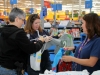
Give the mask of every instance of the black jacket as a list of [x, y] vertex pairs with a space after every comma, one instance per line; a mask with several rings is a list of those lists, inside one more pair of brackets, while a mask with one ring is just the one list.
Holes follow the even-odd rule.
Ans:
[[[30, 68], [28, 68], [28, 72], [31, 72], [31, 74], [29, 73], [29, 75], [34, 75], [35, 74], [38, 75], [38, 74], [36, 74], [36, 73], [44, 73], [44, 72], [46, 69], [51, 70], [51, 62], [49, 57], [49, 53], [48, 50], [44, 50], [43, 54], [42, 54], [42, 56], [41, 56], [41, 64], [40, 64], [40, 68], [41, 68], [40, 72], [36, 72], [36, 71], [34, 71], [33, 69], [31, 69], [31, 67], [30, 67], [30, 60], [28, 61], [29, 62], [28, 67], [30, 67]], [[36, 31], [34, 34], [30, 34], [30, 41], [31, 39], [34, 39], [38, 37], [38, 35]], [[39, 33], [42, 36], [44, 35], [50, 35], [46, 31], [43, 30], [44, 31]], [[30, 69], [30, 70], [29, 70]], [[33, 72], [32, 71], [33, 71]], [[34, 72], [35, 72], [35, 73]]]
[[43, 44], [41, 41], [37, 41], [37, 42], [35, 45], [34, 42], [30, 42], [26, 35], [26, 34], [23, 29], [17, 27], [13, 25], [7, 25], [2, 28], [0, 28], [0, 65], [7, 68], [11, 69], [15, 69], [16, 68], [15, 63], [15, 62], [19, 62], [24, 64], [23, 67], [24, 68], [26, 68], [27, 60], [28, 62], [27, 58], [28, 60], [28, 55], [36, 52], [41, 49], [41, 48]]

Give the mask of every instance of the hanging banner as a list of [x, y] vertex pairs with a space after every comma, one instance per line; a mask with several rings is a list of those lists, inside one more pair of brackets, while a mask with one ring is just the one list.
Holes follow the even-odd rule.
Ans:
[[42, 9], [43, 12], [43, 16], [47, 16], [47, 7], [44, 6]]
[[56, 11], [57, 9], [57, 5], [55, 4], [51, 4], [52, 10], [52, 11]]
[[56, 4], [57, 11], [58, 10], [62, 10], [62, 4]]
[[10, 0], [10, 4], [17, 4], [17, 0]]
[[48, 1], [44, 1], [44, 6], [48, 8], [52, 8], [51, 7], [50, 5], [52, 4]]
[[62, 10], [62, 4], [51, 4], [51, 8], [54, 9], [52, 11]]
[[92, 8], [92, 0], [85, 0], [85, 8], [87, 9]]
[[34, 10], [33, 8], [30, 8], [30, 13], [33, 14]]

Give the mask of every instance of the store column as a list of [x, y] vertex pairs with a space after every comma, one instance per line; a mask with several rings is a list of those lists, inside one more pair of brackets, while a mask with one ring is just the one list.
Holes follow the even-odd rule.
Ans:
[[81, 0], [79, 0], [79, 16], [81, 16]]
[[[43, 17], [42, 15], [43, 19], [41, 19], [41, 26], [44, 30], [44, 15]], [[44, 0], [41, 0], [41, 12], [44, 6]]]
[[5, 10], [6, 4], [6, 0], [4, 0], [4, 12]]
[[[56, 25], [56, 11], [54, 11], [54, 25]], [[54, 4], [56, 5], [56, 0], [54, 0]]]
[[73, 9], [73, 1], [72, 4], [72, 20], [73, 18], [73, 14], [74, 16]]

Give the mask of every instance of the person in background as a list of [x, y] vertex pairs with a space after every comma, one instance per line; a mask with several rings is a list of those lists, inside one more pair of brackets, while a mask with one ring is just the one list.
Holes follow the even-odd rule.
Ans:
[[52, 26], [50, 30], [50, 32], [49, 32], [52, 37], [57, 39], [61, 37], [64, 33], [64, 31], [63, 29], [60, 33], [57, 26]]
[[73, 70], [80, 71], [84, 70], [85, 69], [91, 74], [93, 71], [100, 70], [100, 21], [99, 16], [95, 13], [91, 13], [84, 15], [84, 17], [82, 19], [82, 25], [83, 31], [87, 36], [86, 38], [80, 45], [76, 50], [75, 53], [75, 57], [69, 56], [63, 56], [62, 59], [63, 61], [68, 62], [75, 62], [73, 66]]
[[72, 18], [71, 22], [71, 26], [74, 27], [75, 26], [75, 22]]
[[[39, 35], [42, 36], [49, 36], [49, 34], [41, 28], [40, 23], [41, 25], [40, 18], [37, 14], [31, 14], [28, 18], [26, 22], [25, 28], [24, 28], [26, 33], [29, 34], [30, 38], [29, 36], [30, 41], [32, 39], [37, 39], [39, 37], [38, 34], [37, 29], [39, 31]], [[42, 54], [41, 58], [40, 71], [36, 71], [31, 68], [30, 63], [30, 58], [29, 56], [28, 64], [28, 68], [27, 69], [28, 75], [39, 75], [39, 73], [44, 73], [44, 72], [46, 69], [51, 70], [51, 62], [49, 57], [49, 53], [48, 50], [44, 50], [43, 54]], [[52, 37], [47, 38], [49, 39]]]
[[25, 15], [24, 11], [20, 10], [22, 9], [17, 8], [13, 8], [10, 13], [9, 16], [9, 21], [10, 21], [9, 25], [5, 25], [1, 28], [0, 29], [0, 75], [20, 75], [24, 74], [23, 70], [25, 70], [27, 66], [28, 56], [28, 55], [36, 52], [40, 50], [41, 49], [44, 42], [44, 38], [42, 37], [38, 38], [38, 40], [35, 44], [34, 41], [30, 42], [30, 41], [27, 37], [25, 32], [24, 29], [21, 28], [22, 24], [24, 23]]
[[50, 31], [50, 35], [53, 36], [57, 36], [58, 34], [58, 27], [54, 25], [52, 25]]
[[81, 25], [82, 23], [82, 18], [83, 17], [79, 16], [78, 21]]

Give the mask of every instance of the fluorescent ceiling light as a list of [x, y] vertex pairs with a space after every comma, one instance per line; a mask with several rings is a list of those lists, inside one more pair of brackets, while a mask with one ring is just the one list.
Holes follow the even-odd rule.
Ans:
[[27, 2], [32, 2], [30, 1], [24, 1]]
[[72, 4], [65, 4], [67, 5], [71, 5], [72, 7]]
[[38, 5], [42, 5], [40, 4], [35, 4]]
[[4, 5], [5, 4], [0, 4], [0, 5]]
[[27, 5], [35, 5], [32, 3], [33, 4], [28, 4], [24, 3]]
[[[79, 7], [79, 5], [72, 5], [75, 6]], [[85, 6], [86, 5], [81, 5], [81, 7]]]
[[93, 6], [97, 8], [98, 7], [100, 8], [100, 6], [95, 6]]
[[63, 2], [61, 1], [55, 1], [61, 3]]
[[92, 2], [95, 3], [100, 3], [100, 2]]
[[73, 6], [62, 5], [62, 8], [68, 7], [72, 7]]

